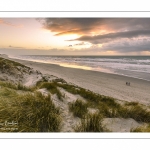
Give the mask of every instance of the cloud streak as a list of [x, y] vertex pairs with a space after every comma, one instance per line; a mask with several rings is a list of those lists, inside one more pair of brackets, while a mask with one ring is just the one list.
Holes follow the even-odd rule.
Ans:
[[14, 50], [14, 48], [19, 49], [25, 49], [25, 47], [21, 47], [13, 46], [9, 45], [9, 48], [13, 48]]
[[24, 26], [22, 25], [16, 25], [9, 22], [7, 21], [2, 20], [4, 19], [0, 19], [0, 24], [2, 24], [10, 26], [16, 27], [20, 28]]
[[103, 51], [108, 50], [115, 51], [123, 53], [134, 52], [138, 52], [149, 51], [150, 53], [150, 38], [145, 38], [143, 39], [135, 39], [137, 40], [126, 39], [121, 41], [119, 40], [114, 42], [110, 42], [104, 45], [100, 48], [98, 49], [105, 50]]
[[102, 29], [104, 24], [103, 21], [105, 19], [95, 18], [46, 18], [44, 19], [38, 19], [43, 25], [44, 28], [51, 31], [57, 33], [54, 35], [61, 36], [59, 35], [70, 34], [91, 34], [94, 28], [94, 30], [98, 30]]
[[108, 33], [113, 31], [117, 31], [136, 30], [140, 30], [147, 29], [147, 31], [150, 27], [150, 18], [47, 18], [43, 19], [38, 19], [42, 24], [44, 28], [51, 31], [56, 33], [56, 35], [71, 34], [75, 33], [76, 34], [80, 34], [87, 35], [93, 33], [91, 32], [101, 33], [104, 29], [106, 33]]
[[150, 30], [136, 30], [134, 31], [118, 32], [114, 33], [110, 33], [102, 35], [92, 36], [83, 36], [79, 38], [71, 40], [67, 40], [70, 41], [84, 41], [89, 42], [95, 44], [100, 44], [109, 42], [113, 40], [113, 41], [120, 38], [136, 38], [140, 36], [150, 36]]

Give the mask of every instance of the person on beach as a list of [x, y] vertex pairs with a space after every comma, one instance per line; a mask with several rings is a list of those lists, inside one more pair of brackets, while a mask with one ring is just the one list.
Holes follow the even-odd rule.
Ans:
[[130, 86], [130, 82], [126, 82], [126, 85]]

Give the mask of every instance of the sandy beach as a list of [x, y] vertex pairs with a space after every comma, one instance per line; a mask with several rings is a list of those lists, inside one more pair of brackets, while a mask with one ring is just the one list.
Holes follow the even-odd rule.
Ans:
[[0, 49], [0, 132], [150, 132], [150, 39], [150, 32], [149, 27], [150, 19], [146, 18], [88, 18], [84, 17], [74, 18], [58, 18], [53, 17], [47, 18], [45, 17], [38, 19], [33, 16], [33, 18], [8, 18], [0, 18], [0, 31], [3, 31], [0, 35], [1, 42]]
[[[14, 100], [20, 102], [20, 96], [25, 102], [27, 99], [27, 104], [31, 104], [36, 100], [40, 100], [41, 106], [37, 109], [37, 101], [31, 111], [34, 112], [30, 114], [30, 111], [27, 111], [27, 115], [39, 113], [39, 108], [41, 110], [40, 114], [50, 114], [49, 118], [52, 122], [48, 122], [50, 126], [54, 120], [52, 119], [56, 118], [53, 128], [40, 128], [36, 129], [37, 125], [35, 123], [35, 130], [42, 131], [78, 132], [126, 132], [132, 132], [134, 129], [138, 131], [140, 126], [143, 132], [148, 126], [147, 132], [150, 129], [148, 125], [150, 116], [149, 109], [150, 99], [149, 101], [150, 94], [149, 92], [150, 82], [143, 80], [119, 75], [87, 70], [64, 67], [58, 65], [35, 62], [9, 58], [5, 55], [1, 55], [0, 63], [1, 63], [0, 85], [1, 99], [1, 107], [6, 106], [2, 103], [5, 98], [11, 103], [12, 107], [14, 106], [13, 101], [8, 97], [12, 96]], [[83, 121], [88, 120], [88, 115], [92, 118], [96, 117], [99, 122], [92, 122], [92, 127], [89, 131], [88, 127], [84, 129], [82, 125]], [[49, 107], [45, 108], [41, 107], [42, 103], [44, 103], [47, 96], [49, 104], [43, 105]], [[55, 111], [51, 114], [50, 112], [56, 109], [60, 111]], [[126, 82], [130, 82], [130, 86], [126, 85]], [[21, 113], [24, 117], [24, 111], [21, 110]], [[50, 108], [51, 104], [55, 109]], [[55, 123], [58, 125], [55, 129]], [[16, 96], [12, 95], [16, 92]], [[45, 113], [45, 109], [49, 111]], [[137, 103], [130, 103], [132, 102], [139, 102]], [[21, 107], [25, 109], [28, 107]], [[30, 128], [26, 131], [32, 130]], [[4, 108], [8, 111], [7, 107]], [[47, 119], [44, 122], [45, 125]], [[29, 106], [29, 108], [33, 105]]]
[[[150, 86], [150, 82], [148, 81], [143, 80], [125, 76], [100, 72], [88, 70], [64, 67], [58, 65], [42, 63], [35, 62], [22, 60], [16, 59], [11, 59], [18, 62], [19, 62], [32, 68], [38, 70], [42, 73], [56, 76], [76, 85], [77, 85], [86, 89], [88, 89], [96, 93], [107, 96], [110, 96], [119, 100], [127, 101], [132, 102], [138, 102], [142, 104], [149, 105], [150, 105], [150, 91], [149, 93]], [[130, 86], [126, 86], [126, 82], [130, 82]]]

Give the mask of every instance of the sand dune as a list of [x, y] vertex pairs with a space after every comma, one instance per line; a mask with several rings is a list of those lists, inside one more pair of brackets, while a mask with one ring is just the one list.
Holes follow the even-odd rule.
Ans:
[[[73, 132], [75, 131], [74, 127], [80, 124], [81, 117], [73, 115], [73, 114], [70, 110], [70, 103], [74, 103], [80, 100], [85, 104], [89, 103], [88, 104], [87, 113], [93, 114], [102, 113], [102, 108], [97, 107], [97, 105], [108, 106], [106, 111], [104, 107], [105, 113], [102, 123], [109, 131], [116, 132], [130, 132], [131, 130], [144, 125], [144, 121], [142, 122], [136, 117], [135, 119], [133, 116], [134, 113], [130, 113], [130, 106], [128, 106], [128, 111], [129, 115], [127, 117], [123, 115], [119, 114], [111, 116], [111, 105], [110, 107], [106, 100], [102, 102], [107, 105], [97, 104], [91, 103], [92, 101], [88, 103], [90, 96], [86, 97], [78, 93], [79, 94], [72, 93], [59, 86], [58, 85], [66, 85], [64, 84], [71, 85], [78, 85], [79, 87], [75, 86], [75, 90], [79, 90], [81, 87], [97, 93], [101, 95], [110, 96], [118, 100], [118, 102], [124, 105], [124, 101], [134, 102], [138, 102], [142, 104], [149, 105], [150, 103], [150, 98], [149, 100], [150, 95], [149, 91], [150, 87], [150, 82], [139, 79], [132, 78], [123, 76], [105, 73], [87, 70], [67, 68], [56, 65], [40, 63], [14, 59], [12, 60], [17, 61], [13, 63], [10, 61], [5, 60], [10, 66], [9, 70], [4, 65], [0, 68], [2, 72], [0, 77], [5, 81], [12, 81], [15, 83], [21, 82], [24, 86], [30, 87], [34, 86], [40, 81], [48, 81], [47, 83], [51, 84], [50, 90], [52, 87], [52, 83], [56, 82], [58, 83], [56, 89], [61, 93], [61, 98], [57, 95], [60, 93], [54, 93], [49, 91], [47, 86], [47, 88], [41, 87], [34, 90], [40, 92], [45, 96], [50, 94], [51, 99], [56, 107], [60, 109], [60, 115], [61, 121], [60, 128], [60, 132]], [[143, 115], [142, 113], [133, 110], [132, 112], [137, 112], [135, 113]], [[146, 112], [145, 109], [148, 108], [143, 105], [144, 110], [138, 109]], [[126, 82], [130, 82], [130, 86], [126, 86]], [[119, 107], [117, 104], [116, 110], [119, 112]], [[17, 67], [17, 62], [21, 63]], [[94, 97], [94, 102], [98, 99]], [[122, 110], [124, 115], [126, 111]], [[7, 79], [3, 78], [7, 75]], [[22, 75], [18, 77], [18, 74]], [[106, 113], [109, 111], [109, 114]], [[138, 107], [134, 107], [137, 109]], [[148, 113], [145, 115], [149, 115]]]
[[[34, 62], [14, 59], [14, 60], [19, 62], [30, 67], [40, 71], [45, 74], [49, 74], [62, 78], [68, 82], [74, 83], [75, 84], [79, 86], [100, 94], [113, 97], [119, 100], [128, 101], [138, 102], [143, 104], [148, 105], [150, 104], [150, 91], [149, 93], [150, 87], [150, 82], [148, 81], [143, 80], [124, 76], [99, 72], [87, 70], [63, 67], [57, 65]], [[130, 82], [131, 85], [129, 86], [126, 85], [126, 82]]]

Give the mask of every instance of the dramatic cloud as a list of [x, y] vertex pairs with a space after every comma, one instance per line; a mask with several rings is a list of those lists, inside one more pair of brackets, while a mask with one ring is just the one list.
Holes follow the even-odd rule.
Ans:
[[[135, 54], [139, 53], [148, 55], [150, 52], [150, 18], [54, 18], [30, 19], [26, 19], [0, 18], [0, 28], [1, 32], [0, 36], [1, 40], [0, 47], [1, 47], [0, 52], [11, 54], [44, 55], [104, 55], [127, 54], [125, 53], [131, 54], [132, 51], [134, 55]], [[26, 28], [23, 30], [17, 29], [22, 26], [20, 24], [24, 24]]]
[[80, 49], [81, 51], [90, 52], [105, 52], [110, 50], [111, 51], [122, 53], [133, 52], [137, 52], [150, 51], [150, 18], [46, 18], [40, 20], [44, 28], [53, 32], [55, 36], [59, 36], [67, 34], [77, 34], [81, 37], [75, 39], [71, 39], [67, 41], [79, 41], [79, 43], [77, 44], [73, 44], [69, 47], [79, 46], [83, 46], [87, 43], [91, 44], [92, 46], [84, 49], [84, 48]]
[[55, 35], [71, 34], [75, 33], [76, 34], [80, 34], [84, 35], [91, 34], [98, 34], [103, 32], [108, 33], [112, 31], [117, 31], [136, 30], [140, 30], [147, 29], [147, 31], [150, 27], [150, 18], [48, 18], [44, 19], [39, 19], [43, 25], [44, 28], [56, 33], [58, 33]]
[[45, 19], [39, 19], [42, 23], [44, 28], [50, 30], [52, 32], [56, 32], [57, 34], [55, 35], [71, 34], [81, 34], [91, 32], [96, 26], [97, 22], [99, 22], [100, 23], [102, 19], [96, 18], [98, 19], [92, 18], [87, 19], [89, 18], [47, 18]]
[[150, 38], [146, 38], [142, 39], [138, 38], [140, 39], [127, 39], [121, 40], [123, 41], [118, 40], [114, 42], [111, 42], [104, 45], [100, 48], [98, 49], [103, 50], [110, 50], [119, 52], [123, 53], [132, 52], [136, 52], [149, 51], [150, 53]]
[[121, 39], [122, 38], [135, 38], [141, 36], [150, 36], [150, 30], [137, 30], [133, 31], [119, 32], [114, 33], [110, 33], [101, 35], [93, 36], [83, 36], [79, 38], [73, 40], [69, 40], [69, 41], [73, 41], [77, 40], [80, 41], [84, 41], [89, 42], [95, 44], [100, 44], [109, 42], [113, 40], [113, 41], [119, 38]]

